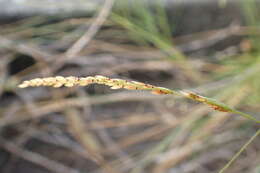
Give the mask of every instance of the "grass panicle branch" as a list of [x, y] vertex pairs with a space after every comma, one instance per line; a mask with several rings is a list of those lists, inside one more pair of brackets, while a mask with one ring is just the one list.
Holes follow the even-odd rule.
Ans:
[[225, 104], [218, 101], [214, 99], [205, 97], [190, 91], [180, 90], [172, 90], [167, 88], [161, 87], [156, 86], [135, 81], [129, 81], [121, 79], [110, 78], [99, 75], [94, 76], [82, 77], [77, 77], [71, 76], [67, 77], [57, 76], [55, 77], [37, 78], [31, 80], [23, 81], [18, 87], [22, 88], [31, 87], [47, 86], [52, 87], [58, 88], [63, 86], [67, 87], [80, 86], [86, 86], [92, 84], [101, 84], [109, 86], [112, 89], [122, 89], [122, 88], [130, 90], [146, 90], [150, 91], [154, 94], [163, 95], [167, 94], [171, 94], [180, 96], [188, 98], [205, 104], [209, 106], [215, 110], [222, 112], [226, 112], [238, 114], [248, 119], [255, 121], [256, 123], [260, 123], [260, 120], [258, 120], [254, 117], [248, 114], [241, 112], [230, 107]]

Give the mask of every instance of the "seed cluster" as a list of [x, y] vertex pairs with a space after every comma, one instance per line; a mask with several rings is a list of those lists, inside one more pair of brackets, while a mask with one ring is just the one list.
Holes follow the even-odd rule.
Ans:
[[67, 87], [80, 86], [86, 86], [92, 84], [101, 84], [109, 86], [112, 89], [120, 89], [122, 88], [130, 90], [149, 90], [153, 92], [151, 93], [158, 94], [171, 94], [175, 93], [171, 90], [166, 88], [153, 86], [154, 85], [146, 84], [141, 82], [133, 81], [128, 81], [121, 79], [114, 79], [103, 76], [98, 75], [93, 77], [92, 76], [86, 77], [77, 77], [71, 76], [67, 77], [57, 76], [55, 77], [37, 78], [31, 80], [23, 81], [18, 87], [22, 88], [31, 87], [47, 86], [52, 87], [58, 88], [63, 86]]

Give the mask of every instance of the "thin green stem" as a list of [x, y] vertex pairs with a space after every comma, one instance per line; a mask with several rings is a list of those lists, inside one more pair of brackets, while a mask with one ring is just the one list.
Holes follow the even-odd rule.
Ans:
[[239, 156], [254, 140], [259, 134], [260, 136], [260, 129], [258, 129], [258, 131], [250, 138], [251, 139], [247, 141], [242, 147], [232, 158], [219, 172], [220, 173], [224, 173], [225, 170], [231, 166], [231, 165]]
[[243, 112], [242, 112], [235, 110], [234, 109], [233, 113], [236, 113], [248, 119], [255, 121], [256, 123], [260, 123], [260, 120], [259, 120], [252, 116]]

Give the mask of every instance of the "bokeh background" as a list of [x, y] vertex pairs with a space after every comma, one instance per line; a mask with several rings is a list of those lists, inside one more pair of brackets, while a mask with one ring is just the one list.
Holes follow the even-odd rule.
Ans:
[[[0, 173], [176, 173], [214, 173], [219, 171], [260, 127], [254, 122], [233, 114], [217, 112], [204, 105], [174, 96], [159, 96], [140, 91], [112, 90], [105, 86], [95, 85], [84, 87], [62, 88], [58, 89], [41, 87], [35, 88], [18, 89], [17, 86], [21, 81], [33, 78], [59, 75], [64, 76], [85, 76], [102, 75], [111, 77], [144, 82], [174, 89], [188, 89], [224, 102], [228, 105], [251, 114], [260, 120], [260, 80], [259, 76], [260, 70], [260, 3], [255, 0], [173, 0], [169, 1], [157, 0], [108, 0], [90, 1], [76, 0], [72, 1], [62, 0], [0, 0], [0, 159]], [[260, 140], [258, 136], [247, 148], [226, 172], [231, 173], [260, 173]]]

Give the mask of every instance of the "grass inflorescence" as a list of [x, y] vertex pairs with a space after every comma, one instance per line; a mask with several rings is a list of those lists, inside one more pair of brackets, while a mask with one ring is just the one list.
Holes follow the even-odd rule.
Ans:
[[190, 91], [182, 90], [174, 90], [162, 87], [160, 87], [135, 81], [128, 81], [123, 79], [119, 79], [111, 78], [99, 75], [94, 76], [82, 77], [76, 77], [72, 76], [66, 77], [61, 76], [41, 78], [37, 78], [30, 80], [23, 81], [18, 87], [23, 88], [30, 87], [34, 87], [47, 86], [57, 88], [64, 86], [66, 87], [81, 86], [86, 86], [92, 84], [100, 84], [108, 86], [112, 89], [121, 89], [123, 88], [129, 90], [147, 90], [154, 94], [161, 95], [171, 94], [185, 97], [205, 104], [209, 106], [215, 110], [222, 112], [228, 112], [238, 114], [246, 118], [254, 121], [260, 123], [256, 118], [248, 114], [241, 112], [230, 107], [225, 104], [218, 101], [214, 99], [205, 97]]
[[99, 75], [97, 75], [93, 77], [92, 76], [86, 77], [73, 77], [75, 76], [64, 77], [60, 76], [43, 78], [38, 78], [26, 81], [19, 85], [20, 88], [33, 87], [44, 86], [48, 86], [58, 88], [62, 86], [68, 87], [79, 86], [86, 86], [92, 84], [101, 84], [109, 86], [112, 89], [120, 89], [122, 88], [130, 90], [150, 90], [152, 93], [157, 94], [174, 94], [174, 91], [171, 90], [166, 88], [153, 86], [154, 85], [146, 84], [141, 82], [133, 81], [128, 81], [121, 79], [114, 79]]

